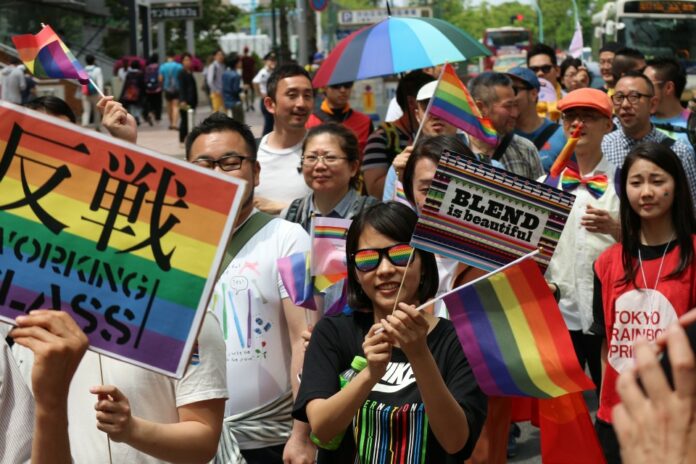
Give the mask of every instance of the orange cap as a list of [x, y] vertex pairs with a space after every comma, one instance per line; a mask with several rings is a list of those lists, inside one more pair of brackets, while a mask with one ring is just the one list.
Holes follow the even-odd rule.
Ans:
[[575, 90], [570, 92], [557, 103], [557, 108], [563, 112], [569, 109], [578, 107], [589, 108], [596, 110], [608, 118], [612, 118], [613, 110], [612, 103], [608, 95], [604, 92], [600, 90], [591, 88], [584, 88]]

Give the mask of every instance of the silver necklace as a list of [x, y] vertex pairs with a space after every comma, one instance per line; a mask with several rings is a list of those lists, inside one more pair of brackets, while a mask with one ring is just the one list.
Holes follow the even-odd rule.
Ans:
[[[672, 235], [669, 241], [665, 247], [658, 270], [657, 276], [655, 281], [655, 285], [653, 289], [653, 292], [650, 297], [650, 304], [649, 310], [652, 312], [654, 308], [653, 305], [654, 299], [661, 275], [666, 254], [673, 240], [674, 235]], [[640, 247], [639, 245], [638, 253], [640, 268], [645, 287], [646, 289], [650, 289], [649, 288], [644, 269]]]

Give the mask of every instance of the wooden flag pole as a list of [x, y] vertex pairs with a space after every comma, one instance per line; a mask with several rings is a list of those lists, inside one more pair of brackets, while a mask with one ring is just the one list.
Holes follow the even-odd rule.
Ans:
[[[102, 356], [99, 352], [98, 354], [99, 370], [100, 376], [100, 380], [102, 387], [104, 384], [104, 380], [102, 362]], [[109, 436], [107, 433], [107, 444], [108, 450], [109, 464], [113, 464], [112, 455], [111, 445], [111, 441]]]

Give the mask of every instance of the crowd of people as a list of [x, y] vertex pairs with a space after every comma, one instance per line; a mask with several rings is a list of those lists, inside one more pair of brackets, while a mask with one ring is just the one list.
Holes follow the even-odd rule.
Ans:
[[[683, 69], [672, 59], [643, 60], [635, 51], [608, 46], [600, 50], [602, 89], [589, 88], [590, 74], [579, 60], [565, 60], [559, 68], [554, 49], [539, 43], [528, 53], [527, 64], [504, 73], [484, 72], [467, 82], [473, 100], [498, 133], [498, 145], [488, 145], [426, 111], [437, 86], [438, 69], [412, 71], [401, 78], [395, 94], [400, 116], [378, 125], [349, 105], [352, 82], [329, 85], [319, 106], [309, 73], [297, 64], [278, 65], [272, 52], [256, 74], [237, 57], [217, 53], [204, 75], [214, 113], [190, 128], [186, 114], [197, 105], [190, 54], [158, 64], [156, 90], [162, 93], [171, 128], [179, 128], [187, 162], [247, 181], [229, 252], [232, 259], [219, 276], [197, 342], [198, 355], [179, 381], [113, 359], [104, 360], [101, 380], [95, 354], [85, 353], [86, 339], [68, 314], [39, 311], [18, 319], [11, 356], [6, 345], [0, 423], [13, 432], [12, 463], [32, 458], [36, 462], [112, 462], [329, 463], [505, 463], [511, 422], [510, 401], [485, 395], [479, 388], [443, 302], [421, 312], [416, 307], [453, 288], [483, 275], [484, 271], [408, 245], [444, 149], [534, 180], [543, 180], [572, 133], [580, 134], [572, 160], [552, 186], [574, 194], [576, 199], [545, 277], [557, 300], [580, 364], [587, 369], [598, 390], [597, 436], [608, 463], [689, 462], [696, 460], [696, 368], [694, 360], [694, 325], [681, 329], [695, 318], [696, 294], [695, 235], [696, 156], [687, 129], [691, 113], [678, 101], [686, 83]], [[340, 315], [321, 318], [321, 311], [308, 313], [292, 302], [279, 274], [277, 259], [310, 250], [311, 219], [316, 216], [353, 219], [346, 240], [348, 308]], [[139, 118], [161, 117], [156, 103], [129, 99], [126, 85], [134, 80], [146, 96], [156, 57], [140, 72], [134, 61], [125, 72], [121, 98], [105, 97], [95, 103], [103, 127], [114, 137], [136, 143]], [[75, 115], [61, 100], [43, 96], [27, 106], [75, 123]], [[238, 114], [254, 110], [254, 86], [265, 118], [263, 135], [257, 140]], [[235, 308], [234, 317], [258, 321], [262, 329], [244, 339], [220, 328], [235, 326], [228, 304]], [[557, 102], [539, 102], [542, 77], [555, 88]], [[339, 381], [358, 355], [366, 360], [346, 384]], [[19, 389], [8, 407], [3, 385]], [[12, 409], [27, 411], [20, 422], [10, 422]], [[668, 346], [668, 355], [660, 359], [656, 346]], [[344, 434], [336, 449], [323, 445]], [[406, 199], [394, 201], [402, 189]]]

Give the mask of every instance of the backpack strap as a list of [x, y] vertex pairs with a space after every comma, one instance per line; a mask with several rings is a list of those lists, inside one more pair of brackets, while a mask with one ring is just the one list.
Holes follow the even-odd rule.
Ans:
[[260, 211], [254, 214], [235, 232], [225, 251], [223, 259], [216, 278], [217, 281], [224, 271], [239, 252], [249, 240], [275, 217]]
[[509, 146], [514, 135], [513, 133], [508, 133], [502, 138], [500, 143], [493, 154], [491, 159], [498, 161], [503, 155]]
[[288, 210], [284, 218], [288, 221], [296, 223], [299, 223], [300, 213], [302, 209], [304, 197], [298, 198], [292, 201], [288, 208]]
[[555, 132], [560, 125], [556, 123], [551, 123], [542, 130], [532, 141], [535, 146], [537, 150], [541, 150], [544, 145], [548, 140]]
[[659, 142], [662, 145], [669, 148], [673, 148], [672, 147], [676, 141], [676, 140], [670, 137], [666, 136], [664, 139]]

